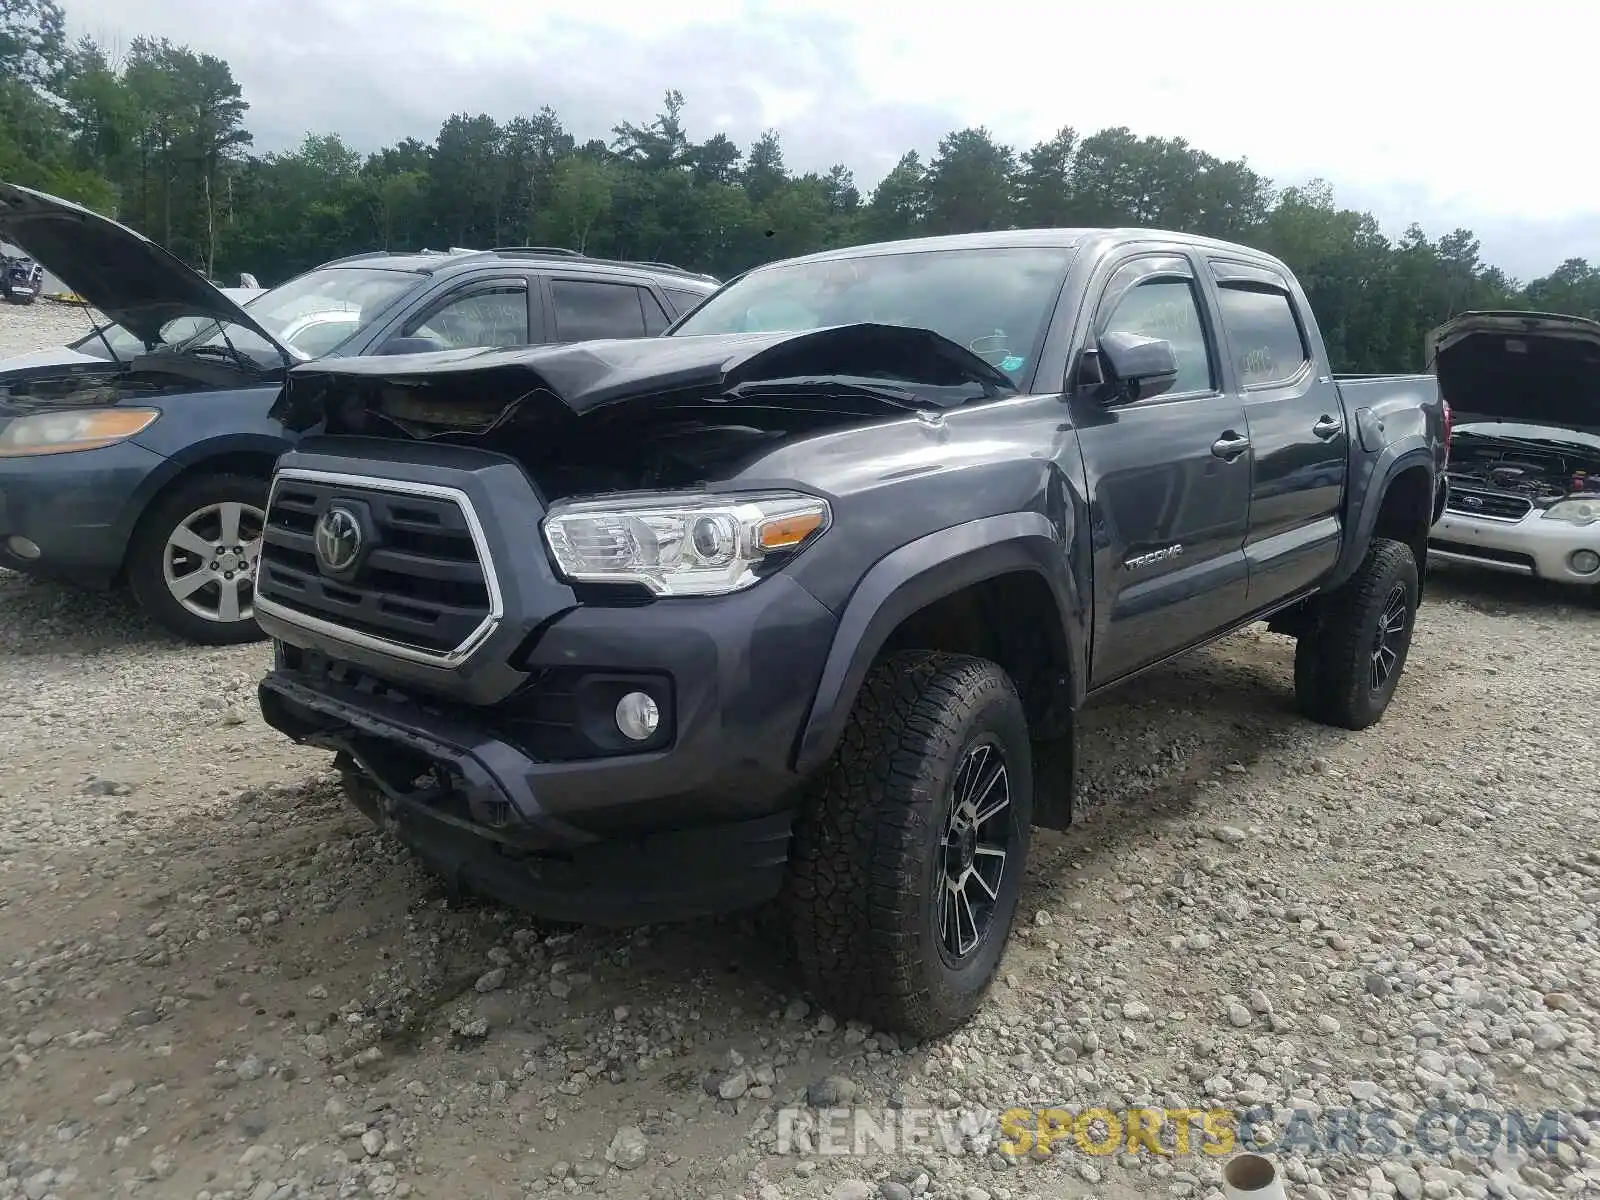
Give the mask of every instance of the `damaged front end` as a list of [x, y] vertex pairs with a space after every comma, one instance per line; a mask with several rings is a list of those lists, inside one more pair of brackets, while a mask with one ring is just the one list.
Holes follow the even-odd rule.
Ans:
[[871, 323], [811, 331], [603, 341], [505, 350], [470, 350], [387, 358], [330, 360], [296, 368], [273, 415], [295, 430], [473, 445], [513, 457], [531, 475], [547, 502], [585, 493], [688, 487], [727, 478], [789, 438], [1014, 394], [1011, 379], [975, 354], [930, 331]]
[[[276, 415], [308, 436], [278, 462], [269, 501], [256, 595], [256, 618], [276, 643], [276, 667], [259, 686], [264, 719], [294, 740], [339, 751], [364, 783], [367, 808], [447, 876], [550, 915], [696, 915], [769, 899], [783, 877], [796, 786], [792, 752], [837, 632], [837, 616], [783, 566], [827, 536], [831, 498], [761, 460], [787, 442], [864, 424], [917, 425], [906, 417], [1015, 393], [1008, 378], [972, 353], [925, 330], [859, 325], [807, 332], [681, 337], [314, 363], [293, 371]], [[663, 863], [702, 865], [694, 883]]]

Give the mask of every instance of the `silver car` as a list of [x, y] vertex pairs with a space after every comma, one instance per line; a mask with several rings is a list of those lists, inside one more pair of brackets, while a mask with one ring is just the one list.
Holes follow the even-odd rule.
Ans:
[[1600, 324], [1582, 317], [1514, 311], [1466, 312], [1430, 333], [1427, 347], [1443, 394], [1454, 410], [1448, 501], [1429, 537], [1430, 558], [1581, 586], [1600, 597]]

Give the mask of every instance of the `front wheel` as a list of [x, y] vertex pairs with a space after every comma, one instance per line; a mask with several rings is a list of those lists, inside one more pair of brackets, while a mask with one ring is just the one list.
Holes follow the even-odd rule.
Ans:
[[168, 631], [188, 641], [208, 645], [241, 644], [265, 637], [253, 615], [254, 586], [264, 526], [267, 484], [264, 480], [227, 473], [195, 477], [162, 496], [142, 518], [130, 546], [127, 570], [130, 587], [151, 619]]
[[785, 900], [794, 950], [807, 984], [820, 1001], [841, 1015], [920, 1039], [942, 1036], [970, 1020], [994, 979], [1020, 896], [1031, 830], [1033, 782], [1028, 725], [1018, 693], [1006, 673], [992, 662], [963, 656], [914, 652], [887, 656], [868, 674], [833, 762], [809, 789], [798, 825]]
[[1375, 539], [1355, 575], [1319, 601], [1319, 621], [1298, 639], [1295, 661], [1296, 700], [1303, 714], [1320, 723], [1356, 731], [1380, 721], [1398, 685], [1411, 645], [1419, 596], [1417, 563], [1409, 546], [1391, 539]]

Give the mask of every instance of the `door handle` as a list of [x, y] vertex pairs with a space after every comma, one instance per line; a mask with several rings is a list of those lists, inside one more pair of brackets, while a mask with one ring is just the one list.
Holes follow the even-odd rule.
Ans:
[[1231, 462], [1247, 451], [1251, 443], [1249, 438], [1229, 430], [1211, 445], [1211, 453], [1218, 458]]
[[1343, 423], [1341, 419], [1324, 414], [1312, 427], [1312, 431], [1317, 438], [1325, 440], [1330, 439], [1342, 431]]

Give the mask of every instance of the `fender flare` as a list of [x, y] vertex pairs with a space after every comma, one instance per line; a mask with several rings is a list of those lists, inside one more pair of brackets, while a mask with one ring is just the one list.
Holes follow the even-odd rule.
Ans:
[[1350, 531], [1331, 577], [1321, 590], [1328, 591], [1339, 586], [1354, 574], [1365, 557], [1384, 502], [1394, 481], [1402, 472], [1420, 467], [1427, 472], [1429, 479], [1427, 504], [1430, 527], [1437, 494], [1437, 469], [1431, 448], [1421, 434], [1399, 440], [1385, 447], [1369, 460], [1371, 466], [1359, 474], [1352, 473], [1352, 494], [1360, 497], [1359, 506], [1348, 527]]
[[1071, 667], [1074, 708], [1081, 697], [1083, 639], [1076, 620], [1075, 588], [1069, 576], [1063, 536], [1042, 513], [1017, 512], [978, 519], [931, 533], [884, 556], [866, 573], [845, 604], [792, 759], [796, 773], [808, 775], [828, 760], [839, 742], [864, 679], [891, 633], [911, 614], [944, 597], [998, 575], [1025, 571], [1039, 575], [1050, 589], [1062, 620]]
[[118, 522], [120, 534], [124, 541], [131, 539], [133, 532], [154, 498], [176, 479], [211, 460], [238, 454], [260, 454], [275, 459], [293, 447], [292, 440], [263, 433], [244, 432], [224, 434], [186, 445], [150, 472], [140, 484]]

